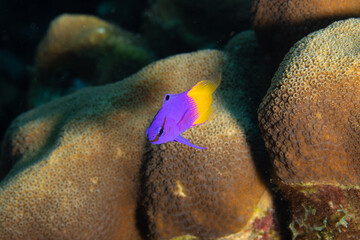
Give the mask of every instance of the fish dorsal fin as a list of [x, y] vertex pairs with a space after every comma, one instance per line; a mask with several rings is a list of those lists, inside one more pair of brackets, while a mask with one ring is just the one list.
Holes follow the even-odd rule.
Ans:
[[180, 135], [178, 136], [174, 139], [174, 141], [179, 142], [181, 143], [189, 146], [192, 147], [199, 149], [207, 149], [204, 147], [197, 146], [191, 143], [190, 142], [189, 140], [185, 138]]
[[188, 91], [188, 95], [191, 94], [191, 95], [202, 94], [206, 93], [207, 94], [212, 94], [220, 84], [221, 82], [221, 73], [217, 74], [219, 75], [214, 75], [213, 77], [208, 80], [204, 80], [199, 82], [195, 85]]
[[207, 121], [212, 117], [214, 110], [211, 106], [213, 99], [212, 95], [221, 82], [221, 74], [220, 74], [215, 77], [214, 77], [209, 80], [205, 80], [201, 81], [198, 83], [188, 91], [187, 95], [194, 101], [196, 109], [198, 113], [198, 117], [196, 121], [195, 120], [194, 125], [198, 125], [203, 123]]

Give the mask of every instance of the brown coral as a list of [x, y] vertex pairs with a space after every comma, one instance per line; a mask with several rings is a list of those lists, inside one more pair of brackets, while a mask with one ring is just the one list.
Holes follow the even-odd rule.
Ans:
[[[0, 161], [12, 160], [15, 166], [1, 184], [0, 193], [0, 239], [22, 239], [26, 237], [33, 239], [140, 239], [141, 232], [135, 223], [143, 223], [142, 219], [136, 218], [137, 201], [143, 202], [145, 213], [148, 218], [150, 234], [159, 239], [191, 234], [198, 236], [217, 237], [241, 231], [254, 217], [255, 208], [264, 212], [271, 208], [271, 198], [262, 196], [269, 195], [255, 168], [252, 154], [256, 155], [250, 144], [256, 142], [254, 123], [249, 122], [249, 115], [255, 116], [254, 110], [251, 115], [246, 107], [237, 109], [240, 101], [248, 102], [248, 96], [242, 93], [237, 76], [237, 65], [223, 52], [206, 50], [190, 54], [179, 55], [150, 65], [134, 75], [120, 82], [102, 87], [88, 88], [25, 113], [14, 121], [8, 131], [4, 146], [6, 153]], [[209, 77], [223, 69], [223, 82], [218, 92], [224, 94], [224, 102], [217, 96], [218, 114], [211, 122], [190, 130], [184, 135], [193, 142], [206, 145], [210, 150], [202, 151], [177, 143], [170, 143], [150, 147], [145, 135], [146, 128], [161, 105], [164, 94], [182, 92], [201, 80]], [[143, 194], [144, 199], [138, 197], [141, 183], [146, 190]], [[144, 182], [140, 181], [141, 165], [145, 175]], [[260, 163], [267, 159], [254, 158]]]
[[254, 28], [259, 42], [269, 51], [275, 55], [282, 58], [294, 43], [313, 31], [320, 29], [337, 20], [360, 16], [360, 1], [356, 0], [252, 0], [252, 11]]
[[359, 236], [360, 230], [359, 224], [360, 194], [359, 190], [360, 182], [359, 146], [360, 124], [359, 104], [360, 100], [360, 76], [359, 72], [360, 64], [359, 58], [360, 50], [360, 18], [337, 22], [324, 29], [309, 35], [297, 43], [285, 57], [273, 79], [270, 88], [259, 109], [259, 122], [266, 145], [274, 166], [278, 181], [285, 194], [292, 204], [293, 220], [291, 227], [294, 234], [301, 239], [313, 239], [317, 236], [350, 237]]
[[149, 63], [153, 58], [149, 51], [144, 47], [140, 39], [133, 34], [94, 16], [89, 15], [69, 14], [63, 14], [54, 19], [51, 23], [46, 35], [38, 46], [35, 65], [35, 80], [33, 84], [32, 95], [40, 94], [36, 92], [39, 86], [48, 88], [52, 86], [56, 86], [55, 91], [60, 86], [70, 88], [74, 78], [79, 78], [85, 81], [89, 84], [95, 85], [107, 83], [123, 78], [137, 71], [142, 67]]

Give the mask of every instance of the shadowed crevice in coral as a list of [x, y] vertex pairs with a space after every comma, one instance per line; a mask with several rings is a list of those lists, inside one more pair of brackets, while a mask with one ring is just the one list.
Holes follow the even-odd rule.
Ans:
[[[220, 98], [231, 114], [236, 118], [239, 125], [244, 129], [248, 143], [251, 149], [252, 158], [259, 174], [270, 191], [271, 191], [275, 207], [275, 215], [279, 225], [281, 235], [283, 239], [291, 239], [291, 235], [288, 229], [290, 218], [288, 210], [289, 203], [283, 197], [277, 186], [272, 179], [273, 175], [273, 167], [267, 153], [258, 124], [257, 110], [270, 85], [271, 79], [277, 68], [276, 63], [270, 61], [261, 47], [257, 42], [253, 31], [246, 31], [233, 38], [224, 49], [230, 52], [227, 64], [224, 65], [230, 68], [225, 71], [235, 72], [238, 77], [238, 82], [228, 91], [219, 91]], [[226, 84], [226, 75], [222, 84]]]
[[292, 235], [290, 229], [289, 230], [289, 225], [291, 221], [291, 211], [289, 210], [290, 204], [288, 200], [284, 198], [282, 193], [278, 186], [276, 184], [274, 180], [271, 180], [269, 184], [270, 187], [273, 194], [272, 196], [274, 201], [275, 211], [275, 215], [278, 222], [279, 231], [281, 238], [282, 239], [286, 240], [287, 239], [292, 239]]
[[[227, 59], [226, 69], [223, 69], [227, 72], [233, 72], [239, 82], [231, 83], [232, 87], [226, 87], [227, 84], [226, 75], [223, 78], [222, 87], [221, 85], [218, 93], [222, 102], [236, 120], [238, 124], [245, 132], [248, 144], [251, 148], [251, 152], [253, 156], [254, 162], [265, 183], [269, 182], [272, 171], [272, 166], [267, 155], [265, 145], [258, 127], [257, 113], [257, 109], [270, 84], [271, 78], [274, 71], [274, 66], [268, 65], [261, 49], [258, 45], [252, 31], [247, 31], [238, 35], [235, 43], [231, 43], [224, 49], [230, 52]], [[224, 87], [227, 91], [222, 91]]]
[[[278, 66], [282, 61], [286, 54], [295, 43], [307, 35], [313, 32], [321, 29], [333, 23], [342, 19], [346, 19], [351, 17], [350, 15], [346, 15], [337, 17], [329, 18], [310, 19], [301, 23], [295, 24], [289, 24], [285, 23], [277, 24], [260, 28], [256, 30], [256, 36], [259, 42], [262, 46], [266, 53], [266, 54], [271, 54], [272, 59]], [[303, 30], [300, 32], [295, 32], [300, 30], [299, 29]], [[291, 30], [296, 28], [296, 31]]]
[[360, 2], [355, 0], [344, 1], [340, 0], [311, 0], [301, 1], [297, 0], [293, 1], [279, 0], [252, 0], [252, 16], [254, 28], [258, 40], [265, 50], [273, 56], [274, 61], [280, 63], [285, 54], [289, 51], [292, 45], [303, 37], [313, 32], [325, 27], [334, 22], [343, 19], [360, 16]]
[[7, 139], [9, 138], [7, 133], [6, 132], [4, 138], [2, 141], [0, 156], [0, 184], [2, 181], [10, 171], [14, 164], [12, 163], [11, 156], [10, 151], [11, 153], [11, 148], [10, 141]]
[[150, 235], [149, 225], [150, 223], [149, 217], [147, 213], [148, 205], [146, 201], [146, 197], [147, 191], [146, 184], [147, 180], [146, 171], [148, 164], [148, 163], [152, 158], [152, 151], [151, 144], [147, 141], [146, 140], [146, 144], [144, 147], [144, 153], [141, 166], [139, 173], [140, 179], [140, 185], [138, 191], [138, 195], [136, 211], [136, 224], [142, 238], [144, 239], [148, 239]]
[[[36, 164], [43, 159], [42, 156], [47, 157], [45, 156], [54, 149], [56, 144], [56, 141], [59, 137], [60, 129], [63, 123], [64, 117], [56, 120], [52, 127], [53, 127], [49, 134], [45, 139], [45, 144], [40, 147], [36, 152], [36, 153], [31, 155], [31, 157], [36, 159], [39, 161], [23, 161], [24, 155], [20, 153], [14, 154], [13, 149], [15, 148], [11, 144], [10, 138], [11, 140], [10, 132], [14, 130], [10, 127], [5, 134], [4, 139], [2, 143], [2, 152], [0, 160], [0, 165], [1, 169], [0, 174], [0, 185], [4, 185], [9, 180], [13, 177], [19, 174], [30, 167]], [[3, 170], [3, 165], [5, 167]]]
[[[259, 42], [267, 53], [271, 54], [273, 61], [275, 61], [277, 65], [280, 64], [286, 54], [294, 44], [302, 38], [311, 33], [315, 31], [323, 28], [329, 25], [338, 20], [345, 19], [352, 17], [351, 15], [342, 15], [344, 16], [331, 17], [327, 18], [309, 19], [303, 22], [290, 24], [288, 23], [275, 24], [270, 26], [263, 27], [256, 29], [256, 36]], [[302, 29], [301, 31], [298, 29]]]

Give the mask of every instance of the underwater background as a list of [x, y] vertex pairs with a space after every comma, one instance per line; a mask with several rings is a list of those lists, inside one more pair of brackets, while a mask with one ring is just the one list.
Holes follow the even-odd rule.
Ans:
[[[193, 0], [41, 1], [17, 1], [1, 0], [0, 5], [0, 139], [0, 239], [263, 239], [360, 239], [360, 164], [359, 160], [360, 112], [360, 0]], [[215, 113], [212, 120], [182, 133], [191, 143], [208, 148], [200, 150], [173, 141], [153, 146], [146, 137], [146, 130], [161, 107], [165, 95], [184, 92], [200, 81], [212, 78], [220, 73], [222, 81], [214, 96]]]

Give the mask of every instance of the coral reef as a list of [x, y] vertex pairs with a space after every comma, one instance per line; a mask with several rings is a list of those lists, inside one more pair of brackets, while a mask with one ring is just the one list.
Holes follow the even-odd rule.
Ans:
[[[62, 14], [53, 20], [37, 49], [34, 68], [29, 67], [34, 43], [39, 42], [53, 11], [41, 14], [34, 3], [27, 5], [26, 14], [20, 10], [12, 16], [4, 11], [1, 36], [0, 65], [1, 102], [0, 115], [6, 124], [18, 113], [28, 107], [40, 106], [19, 116], [8, 128], [0, 150], [0, 239], [118, 239], [189, 240], [212, 239], [222, 240], [333, 239], [358, 239], [360, 235], [360, 168], [359, 159], [360, 113], [360, 19], [337, 20], [360, 16], [360, 0], [198, 0], [155, 0], [146, 2], [136, 1], [87, 1], [85, 9], [79, 2], [66, 9], [64, 2], [55, 3], [56, 12], [95, 12], [106, 21], [92, 15]], [[144, 131], [160, 108], [165, 94], [183, 92], [199, 81], [212, 77], [220, 72], [223, 80], [214, 97], [216, 113], [212, 121], [187, 131], [182, 135], [207, 150], [199, 150], [174, 142], [151, 146]], [[225, 47], [223, 51], [207, 50], [178, 55], [154, 62], [155, 58], [207, 48]], [[10, 1], [7, 8], [15, 10], [19, 7]], [[27, 23], [14, 21], [22, 14]], [[250, 27], [252, 13], [254, 30], [242, 31]]]
[[295, 239], [315, 239], [319, 237], [327, 239], [344, 239], [353, 238], [360, 235], [360, 227], [359, 211], [360, 207], [359, 148], [360, 121], [359, 114], [360, 88], [359, 60], [360, 46], [360, 19], [350, 19], [336, 22], [326, 28], [313, 33], [296, 43], [285, 57], [272, 81], [271, 86], [263, 100], [258, 112], [259, 123], [266, 146], [274, 167], [277, 182], [285, 195], [291, 202], [292, 221], [289, 226]]
[[41, 42], [38, 47], [35, 66], [35, 77], [31, 90], [32, 102], [31, 106], [37, 106], [40, 101], [46, 97], [37, 96], [48, 89], [52, 90], [54, 97], [63, 95], [73, 88], [77, 88], [76, 84], [80, 81], [84, 81], [88, 85], [97, 85], [112, 82], [123, 78], [135, 72], [153, 60], [153, 56], [144, 46], [140, 39], [133, 34], [94, 16], [89, 15], [63, 14], [54, 19], [51, 24], [46, 35]]
[[[158, 239], [189, 235], [212, 238], [235, 234], [242, 235], [242, 229], [251, 233], [254, 219], [262, 218], [273, 209], [271, 197], [253, 162], [266, 166], [267, 160], [255, 123], [252, 119], [257, 118], [254, 106], [259, 103], [250, 99], [245, 90], [248, 83], [239, 78], [241, 72], [234, 55], [214, 50], [205, 50], [193, 53], [179, 55], [153, 63], [137, 73], [119, 82], [99, 87], [87, 88], [34, 109], [19, 116], [9, 127], [4, 141], [1, 162], [11, 161], [13, 166], [6, 178], [0, 183], [0, 239], [23, 239], [27, 237], [33, 239], [141, 239], [150, 235]], [[210, 77], [219, 71], [223, 72], [223, 81], [215, 100], [219, 112], [211, 122], [189, 130], [185, 134], [191, 141], [208, 146], [209, 150], [200, 151], [178, 143], [169, 143], [158, 146], [151, 145], [146, 141], [145, 130], [162, 103], [162, 97], [167, 93], [183, 92], [200, 80]], [[141, 229], [148, 225], [148, 231]]]
[[294, 43], [313, 31], [318, 30], [337, 20], [360, 16], [360, 1], [356, 0], [269, 0], [252, 0], [252, 7], [253, 23], [257, 38], [261, 45], [275, 56], [279, 57], [280, 61]]

